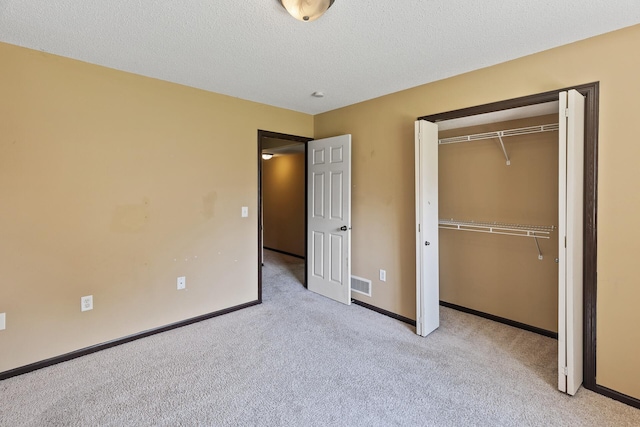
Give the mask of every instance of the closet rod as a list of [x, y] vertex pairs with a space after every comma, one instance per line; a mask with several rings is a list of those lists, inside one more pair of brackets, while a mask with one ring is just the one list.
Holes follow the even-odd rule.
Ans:
[[555, 131], [559, 130], [559, 124], [555, 123], [556, 124], [551, 124], [532, 126], [521, 128], [490, 132], [468, 135], [439, 139], [438, 143], [442, 145], [462, 142], [466, 142], [497, 138], [537, 133], [544, 132]]

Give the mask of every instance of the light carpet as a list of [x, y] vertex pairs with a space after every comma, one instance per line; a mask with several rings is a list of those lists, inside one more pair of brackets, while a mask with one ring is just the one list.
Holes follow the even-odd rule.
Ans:
[[303, 268], [300, 260], [265, 250], [263, 304], [130, 343], [0, 382], [0, 426], [194, 426], [640, 426], [640, 411], [582, 388], [573, 398], [556, 391], [556, 341], [551, 339], [442, 307], [440, 328], [426, 338], [416, 336], [413, 327], [358, 306], [345, 306], [308, 291], [302, 287]]

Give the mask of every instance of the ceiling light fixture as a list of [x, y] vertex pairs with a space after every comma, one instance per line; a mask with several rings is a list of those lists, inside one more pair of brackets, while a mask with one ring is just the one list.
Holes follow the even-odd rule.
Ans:
[[273, 156], [273, 154], [269, 153], [262, 153], [262, 159], [265, 160], [270, 160]]
[[281, 3], [291, 16], [301, 21], [308, 22], [316, 20], [325, 13], [328, 8], [332, 6], [335, 0], [280, 0]]

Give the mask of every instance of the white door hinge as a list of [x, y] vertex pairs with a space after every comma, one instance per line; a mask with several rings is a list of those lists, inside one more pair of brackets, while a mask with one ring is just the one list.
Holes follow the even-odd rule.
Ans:
[[564, 367], [563, 368], [563, 374], [564, 376], [568, 376], [568, 367], [566, 366]]
[[569, 117], [570, 116], [570, 112], [569, 108], [565, 108], [565, 117]]

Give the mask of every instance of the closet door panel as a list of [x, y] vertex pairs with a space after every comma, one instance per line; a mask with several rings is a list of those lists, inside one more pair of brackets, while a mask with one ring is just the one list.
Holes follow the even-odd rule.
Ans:
[[438, 125], [424, 121], [416, 121], [415, 132], [416, 222], [416, 276], [417, 298], [417, 334], [425, 337], [439, 326], [439, 241], [438, 218]]
[[559, 390], [572, 395], [576, 393], [583, 381], [583, 193], [584, 131], [584, 97], [575, 90], [560, 93], [560, 136], [559, 141], [560, 169], [565, 171], [564, 180], [562, 173], [559, 186], [559, 234], [560, 238], [559, 259], [559, 303], [558, 378]]
[[567, 203], [567, 183], [566, 179], [567, 167], [567, 122], [566, 118], [567, 104], [567, 99], [566, 92], [561, 92], [559, 96], [559, 143], [558, 141], [559, 173], [558, 210], [558, 243], [559, 247], [558, 254], [558, 365], [558, 389], [563, 392], [566, 392], [566, 378], [565, 371], [567, 366], [566, 349], [566, 273], [566, 227], [567, 219], [566, 215]]
[[575, 90], [569, 90], [568, 95], [568, 106], [569, 112], [567, 124], [567, 290], [567, 358], [568, 364], [567, 393], [574, 395], [583, 381], [583, 208], [584, 132], [584, 97]]

